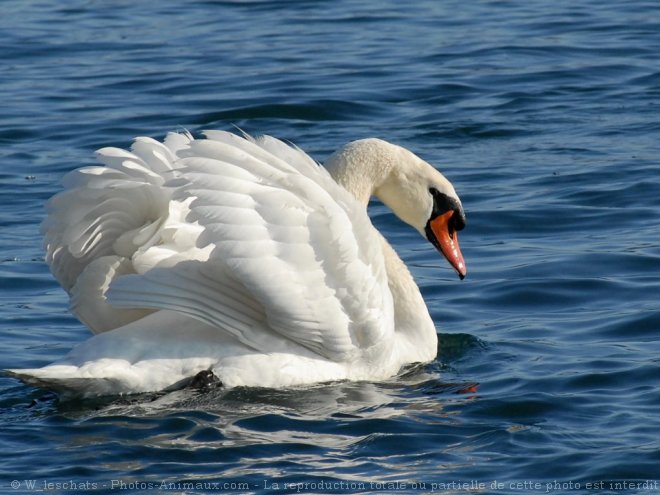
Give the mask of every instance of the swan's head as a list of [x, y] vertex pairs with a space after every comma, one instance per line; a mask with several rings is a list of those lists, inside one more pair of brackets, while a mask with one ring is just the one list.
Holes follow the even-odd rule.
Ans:
[[445, 257], [456, 271], [462, 281], [466, 275], [467, 269], [458, 243], [457, 232], [465, 228], [466, 222], [464, 210], [457, 195], [451, 196], [431, 185], [428, 190], [433, 199], [433, 206], [424, 229], [426, 237]]
[[467, 269], [457, 239], [457, 232], [463, 229], [467, 223], [461, 202], [452, 185], [444, 176], [428, 163], [406, 149], [379, 139], [365, 139], [348, 144], [329, 159], [327, 166], [335, 179], [366, 204], [370, 196], [374, 195], [390, 208], [402, 220], [412, 226], [426, 238], [441, 252], [462, 279], [466, 276]]

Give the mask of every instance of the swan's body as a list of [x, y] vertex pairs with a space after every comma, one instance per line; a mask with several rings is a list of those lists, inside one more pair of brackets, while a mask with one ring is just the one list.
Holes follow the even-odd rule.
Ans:
[[352, 142], [337, 152], [320, 168], [308, 155], [273, 138], [243, 138], [227, 132], [212, 131], [198, 141], [186, 134], [170, 134], [163, 143], [139, 137], [130, 152], [113, 148], [98, 150], [101, 166], [77, 169], [65, 177], [65, 190], [49, 201], [49, 215], [43, 225], [48, 262], [54, 275], [71, 296], [71, 311], [97, 335], [72, 350], [63, 360], [40, 369], [9, 371], [29, 383], [82, 396], [154, 391], [179, 386], [203, 370], [212, 370], [225, 386], [255, 386], [280, 387], [336, 380], [374, 380], [393, 376], [406, 364], [433, 360], [437, 350], [436, 330], [420, 293], [404, 263], [372, 225], [365, 210], [369, 198], [375, 194], [400, 217], [432, 240], [463, 278], [466, 270], [454, 234], [464, 226], [464, 213], [453, 187], [439, 172], [406, 149], [375, 139]]

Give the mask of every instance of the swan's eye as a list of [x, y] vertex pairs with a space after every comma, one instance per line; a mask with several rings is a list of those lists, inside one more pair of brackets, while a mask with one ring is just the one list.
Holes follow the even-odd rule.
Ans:
[[462, 208], [456, 199], [449, 196], [441, 192], [434, 187], [429, 187], [429, 191], [433, 198], [433, 208], [431, 218], [432, 219], [449, 211], [453, 210], [455, 214], [451, 218], [448, 226], [451, 233], [462, 230], [465, 226], [465, 215]]
[[429, 191], [432, 196], [433, 200], [433, 208], [432, 217], [445, 213], [450, 210], [455, 209], [455, 200], [454, 200], [434, 187], [430, 187]]

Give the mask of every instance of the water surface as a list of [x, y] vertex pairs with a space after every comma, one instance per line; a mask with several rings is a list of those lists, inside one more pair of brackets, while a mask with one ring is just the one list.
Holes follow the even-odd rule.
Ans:
[[660, 194], [658, 176], [660, 153], [660, 8], [655, 2], [538, 1], [414, 2], [225, 1], [153, 2], [74, 0], [69, 2], [6, 0], [0, 18], [0, 236], [0, 368], [36, 367], [58, 359], [90, 333], [67, 312], [67, 299], [44, 265], [38, 225], [44, 216], [44, 204], [67, 171], [92, 162], [95, 148], [128, 145], [136, 134], [160, 138], [171, 129], [239, 128], [291, 140], [321, 161], [347, 140], [375, 136], [406, 146], [435, 165], [453, 181], [467, 210], [468, 227], [460, 236], [470, 275], [461, 283], [434, 249], [377, 203], [371, 206], [374, 221], [405, 259], [421, 287], [441, 338], [438, 360], [382, 383], [341, 383], [281, 391], [252, 389], [190, 391], [69, 403], [5, 377], [0, 378], [0, 491], [42, 489], [66, 494], [79, 487], [96, 493], [154, 491], [166, 482], [172, 492], [302, 493], [466, 493], [656, 493], [660, 455], [658, 407], [660, 304]]

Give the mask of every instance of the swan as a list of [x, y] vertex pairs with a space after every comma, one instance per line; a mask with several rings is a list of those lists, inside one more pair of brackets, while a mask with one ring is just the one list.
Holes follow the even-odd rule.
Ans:
[[59, 361], [38, 369], [6, 370], [9, 374], [35, 386], [82, 397], [171, 390], [203, 375], [216, 377], [224, 386], [286, 387], [341, 380], [381, 380], [397, 374], [404, 365], [433, 361], [437, 351], [437, 334], [423, 298], [407, 267], [367, 216], [367, 204], [373, 195], [438, 248], [462, 280], [467, 272], [456, 234], [465, 226], [465, 212], [452, 184], [436, 169], [405, 148], [374, 138], [354, 141], [337, 150], [322, 167], [299, 148], [269, 136], [257, 137], [213, 130], [196, 139], [189, 132], [169, 133], [162, 142], [146, 137], [136, 138], [130, 151], [114, 148], [97, 150], [98, 165], [73, 170], [63, 178], [64, 189], [47, 202], [47, 216], [42, 225], [47, 262], [55, 278], [69, 294], [71, 312], [95, 334]]

